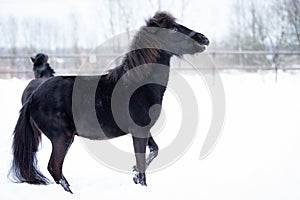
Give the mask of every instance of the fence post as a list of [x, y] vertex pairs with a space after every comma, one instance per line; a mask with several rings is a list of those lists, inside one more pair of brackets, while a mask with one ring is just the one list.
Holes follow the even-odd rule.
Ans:
[[274, 57], [275, 72], [275, 81], [277, 84], [278, 76], [278, 72], [279, 60], [279, 56], [278, 52], [275, 52]]

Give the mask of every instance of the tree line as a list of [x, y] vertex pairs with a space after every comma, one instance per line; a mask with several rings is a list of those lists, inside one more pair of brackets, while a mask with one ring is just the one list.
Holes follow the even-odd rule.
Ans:
[[[90, 24], [83, 24], [77, 12], [71, 12], [63, 21], [57, 21], [57, 19], [46, 18], [26, 17], [20, 19], [13, 15], [5, 16], [1, 16], [0, 21], [0, 53], [5, 55], [32, 54], [32, 52], [42, 51], [55, 54], [82, 53], [87, 53], [99, 44], [114, 35], [124, 31], [128, 33], [128, 41], [130, 37], [129, 33], [132, 28], [137, 26], [141, 16], [134, 14], [142, 2], [134, 0], [123, 1], [119, 0], [101, 0], [95, 1], [95, 5], [91, 11], [92, 21]], [[214, 42], [210, 50], [232, 50], [243, 51], [247, 50], [274, 51], [300, 51], [300, 0], [270, 0], [266, 1], [256, 0], [233, 0], [228, 33], [219, 41]], [[262, 55], [251, 56], [243, 55], [235, 56], [224, 59], [231, 63], [242, 65], [270, 65], [277, 62], [288, 63], [285, 57]], [[146, 3], [155, 10], [164, 8], [172, 5], [172, 0], [151, 0]], [[182, 18], [188, 15], [192, 6], [188, 6], [191, 0], [182, 0], [180, 5]], [[11, 61], [12, 66], [16, 65], [15, 61]], [[295, 57], [291, 62], [298, 58], [300, 57]]]

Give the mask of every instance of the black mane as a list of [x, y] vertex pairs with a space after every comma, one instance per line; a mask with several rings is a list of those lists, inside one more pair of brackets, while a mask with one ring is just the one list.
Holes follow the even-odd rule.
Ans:
[[52, 68], [51, 67], [49, 63], [46, 64], [46, 69], [42, 71], [41, 72], [41, 78], [47, 77], [45, 78], [52, 77], [53, 77], [55, 73], [54, 69]]
[[[108, 71], [107, 78], [117, 81], [119, 79], [128, 71], [134, 68], [144, 64], [156, 63], [158, 58], [160, 57], [160, 54], [164, 48], [160, 42], [154, 37], [152, 31], [151, 33], [151, 28], [168, 28], [172, 26], [175, 22], [175, 18], [170, 13], [164, 12], [157, 12], [154, 16], [146, 20], [146, 26], [141, 27], [133, 39], [131, 45], [127, 54], [125, 54], [124, 58], [121, 64], [117, 67]], [[134, 76], [126, 77], [128, 81], [140, 81], [147, 77], [151, 72], [151, 66], [146, 65], [141, 68], [135, 71]]]

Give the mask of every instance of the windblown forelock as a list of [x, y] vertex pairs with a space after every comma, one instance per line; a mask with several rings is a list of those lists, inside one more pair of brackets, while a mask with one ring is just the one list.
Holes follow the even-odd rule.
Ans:
[[154, 23], [157, 26], [161, 28], [169, 28], [175, 23], [176, 19], [173, 15], [167, 12], [163, 11], [164, 12], [156, 12], [156, 14], [151, 18], [146, 21], [147, 26], [149, 27], [153, 27]]

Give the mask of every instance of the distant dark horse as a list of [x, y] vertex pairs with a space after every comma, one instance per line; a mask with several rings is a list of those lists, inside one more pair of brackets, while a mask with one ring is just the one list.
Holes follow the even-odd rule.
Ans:
[[53, 77], [55, 72], [54, 71], [50, 66], [48, 62], [48, 56], [44, 54], [40, 53], [34, 57], [30, 57], [30, 61], [31, 60], [33, 64], [33, 68], [35, 79], [31, 80], [25, 89], [22, 95], [22, 105], [25, 103], [28, 98], [37, 87], [48, 78], [51, 77]]
[[[95, 93], [94, 106], [98, 121], [106, 137], [100, 134], [98, 138], [85, 133], [84, 130], [78, 130], [72, 106], [73, 89], [76, 79], [83, 77], [69, 76], [59, 76], [48, 79], [32, 94], [22, 108], [14, 131], [13, 144], [13, 163], [11, 171], [15, 181], [36, 184], [47, 184], [48, 180], [38, 171], [36, 157], [41, 134], [33, 130], [38, 130], [46, 135], [52, 143], [52, 153], [48, 166], [48, 170], [56, 182], [62, 186], [65, 190], [72, 193], [68, 183], [62, 172], [63, 161], [76, 135], [92, 139], [109, 139], [132, 133], [136, 164], [134, 168], [137, 172], [134, 178], [136, 184], [146, 185], [145, 170], [158, 153], [158, 147], [151, 135], [150, 130], [159, 116], [160, 110], [153, 120], [149, 115], [149, 109], [155, 104], [161, 105], [169, 76], [170, 59], [174, 55], [179, 56], [201, 52], [205, 50], [205, 46], [209, 44], [209, 40], [202, 34], [189, 29], [175, 22], [175, 18], [167, 12], [157, 12], [153, 17], [146, 21], [146, 25], [139, 30], [133, 40], [129, 52], [125, 55], [121, 65], [111, 70], [106, 74], [98, 77], [98, 84]], [[113, 115], [112, 106], [113, 90], [125, 75], [125, 80], [123, 93], [127, 93], [126, 88], [133, 87], [146, 79], [157, 80], [166, 85], [152, 84], [146, 84], [136, 90], [130, 98], [129, 110], [130, 116], [122, 111], [123, 101], [123, 96], [119, 95], [119, 110], [118, 117], [122, 119], [122, 129], [117, 124]], [[81, 126], [89, 128], [89, 121], [83, 116], [80, 121]], [[134, 75], [127, 76], [127, 72], [136, 69], [140, 66], [147, 64], [145, 67], [134, 72]], [[165, 65], [167, 70], [159, 70], [151, 64]], [[142, 127], [147, 127], [141, 132], [135, 126], [132, 121]], [[150, 153], [146, 159], [146, 145], [150, 148]], [[91, 80], [96, 78], [87, 76], [83, 79]], [[139, 48], [142, 44], [150, 45], [149, 47]], [[83, 102], [82, 107], [87, 102]]]

